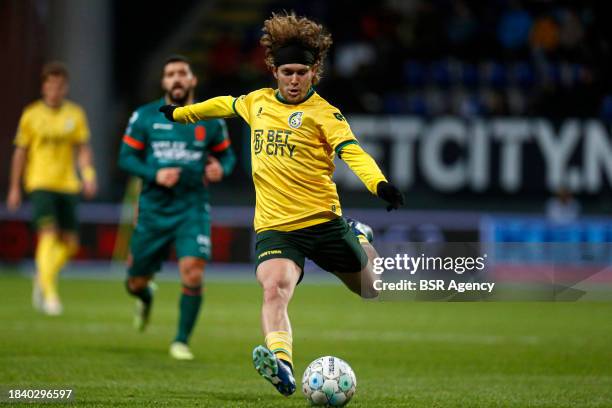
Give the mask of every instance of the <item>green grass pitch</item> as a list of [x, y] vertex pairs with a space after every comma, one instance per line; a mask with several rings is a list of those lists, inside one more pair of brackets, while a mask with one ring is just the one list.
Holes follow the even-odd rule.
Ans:
[[[294, 350], [298, 382], [307, 363], [321, 355], [335, 355], [348, 361], [356, 372], [358, 387], [350, 407], [612, 407], [612, 303], [406, 303], [363, 302], [338, 284], [305, 284], [299, 286], [289, 310], [294, 330]], [[204, 308], [191, 343], [198, 360], [191, 362], [175, 362], [168, 357], [167, 348], [175, 330], [179, 285], [173, 282], [160, 282], [151, 325], [147, 333], [136, 333], [131, 326], [132, 301], [125, 293], [122, 281], [65, 279], [60, 283], [66, 314], [55, 319], [35, 313], [30, 307], [30, 281], [21, 275], [0, 273], [0, 388], [75, 388], [76, 407], [307, 407], [300, 390], [289, 399], [281, 396], [253, 371], [250, 354], [253, 347], [262, 341], [259, 324], [260, 290], [255, 281], [207, 283]]]

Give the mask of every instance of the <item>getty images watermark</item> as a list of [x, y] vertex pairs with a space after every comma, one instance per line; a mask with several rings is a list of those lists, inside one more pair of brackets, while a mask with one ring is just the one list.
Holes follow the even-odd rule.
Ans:
[[363, 297], [372, 297], [372, 290], [377, 291], [379, 300], [474, 301], [612, 301], [612, 243], [544, 243], [522, 242], [518, 243], [454, 242], [421, 243], [407, 242], [384, 242], [377, 245], [379, 256], [372, 261], [373, 274], [363, 287], [369, 291]]
[[[454, 273], [461, 276], [465, 273], [480, 272], [485, 271], [487, 254], [478, 257], [462, 256], [457, 257], [427, 256], [423, 253], [415, 257], [405, 253], [397, 254], [393, 257], [378, 257], [373, 260], [373, 273], [380, 276], [387, 271], [402, 271], [411, 276], [424, 272], [437, 272]], [[455, 279], [427, 279], [421, 278], [417, 280], [407, 279], [402, 279], [398, 281], [386, 282], [382, 278], [374, 280], [373, 286], [376, 291], [454, 291], [461, 293], [468, 291], [484, 291], [491, 294], [495, 286], [495, 282], [488, 282], [462, 281]]]

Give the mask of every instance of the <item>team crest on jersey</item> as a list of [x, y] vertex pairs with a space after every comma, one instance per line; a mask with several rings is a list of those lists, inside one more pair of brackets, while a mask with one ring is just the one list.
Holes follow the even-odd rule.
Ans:
[[74, 119], [70, 118], [69, 118], [65, 120], [65, 131], [67, 132], [71, 132], [75, 127], [75, 123]]
[[206, 136], [206, 129], [204, 126], [200, 125], [196, 126], [194, 131], [195, 135], [195, 140], [199, 142], [203, 142], [205, 140]]
[[293, 113], [289, 116], [288, 123], [290, 127], [295, 129], [300, 127], [302, 123], [303, 112], [302, 111], [298, 111]]

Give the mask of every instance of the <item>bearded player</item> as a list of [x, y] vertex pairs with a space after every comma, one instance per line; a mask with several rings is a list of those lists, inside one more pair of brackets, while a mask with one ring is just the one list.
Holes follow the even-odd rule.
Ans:
[[165, 93], [164, 97], [141, 107], [133, 113], [124, 136], [118, 164], [126, 171], [142, 179], [142, 188], [139, 199], [137, 223], [130, 244], [130, 256], [126, 286], [129, 293], [137, 299], [137, 312], [134, 323], [141, 331], [147, 326], [153, 301], [153, 288], [151, 284], [154, 274], [161, 269], [161, 263], [168, 257], [170, 246], [174, 243], [178, 259], [182, 290], [179, 303], [179, 318], [176, 336], [170, 347], [170, 355], [177, 360], [190, 360], [194, 358], [188, 344], [202, 304], [202, 288], [205, 265], [211, 254], [208, 183], [218, 182], [232, 171], [236, 160], [228, 138], [225, 122], [221, 119], [196, 121], [188, 126], [178, 126], [165, 120], [158, 112], [159, 107], [171, 103], [178, 105], [194, 103], [194, 89], [198, 82], [187, 59], [181, 56], [173, 56], [167, 59], [163, 67], [161, 84]]

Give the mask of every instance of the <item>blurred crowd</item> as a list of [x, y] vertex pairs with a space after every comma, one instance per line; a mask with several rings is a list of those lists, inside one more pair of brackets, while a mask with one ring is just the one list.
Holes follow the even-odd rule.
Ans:
[[[451, 114], [464, 117], [510, 115], [546, 116], [553, 118], [576, 117], [598, 117], [612, 121], [612, 85], [607, 73], [611, 67], [610, 29], [605, 22], [605, 2], [522, 1], [514, 0], [471, 1], [467, 0], [388, 0], [374, 3], [368, 2], [314, 0], [307, 2], [284, 2], [270, 5], [269, 10], [291, 10], [314, 17], [326, 25], [334, 36], [334, 45], [320, 90], [345, 111], [355, 113], [411, 114], [426, 116]], [[263, 51], [257, 46], [259, 28], [242, 33], [242, 37], [223, 37], [210, 52], [211, 78], [229, 77], [238, 73], [243, 87], [265, 83], [268, 74], [262, 62]]]

